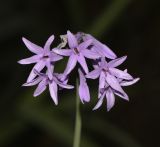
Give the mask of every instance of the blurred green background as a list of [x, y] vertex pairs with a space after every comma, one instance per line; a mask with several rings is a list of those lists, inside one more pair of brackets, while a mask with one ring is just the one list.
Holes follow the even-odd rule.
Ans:
[[[160, 128], [160, 98], [159, 94], [160, 90], [160, 30], [160, 0], [0, 0], [0, 40], [1, 56], [0, 61], [1, 65], [0, 72], [0, 115], [0, 147], [63, 147], [72, 147], [75, 115], [75, 91], [61, 91], [59, 94], [59, 105], [55, 107], [47, 91], [36, 99], [32, 95], [35, 87], [27, 88], [21, 86], [25, 81], [33, 65], [25, 66], [17, 64], [17, 61], [31, 55], [22, 42], [21, 37], [24, 36], [30, 40], [40, 45], [44, 44], [49, 35], [54, 34], [57, 36], [65, 34], [68, 29], [75, 33], [79, 31], [90, 33], [106, 44], [116, 52], [118, 56], [128, 55], [127, 62], [120, 67], [123, 69], [128, 68], [129, 72], [136, 77], [141, 77], [141, 81], [130, 87], [124, 88], [130, 97], [130, 102], [128, 103], [117, 97], [115, 106], [108, 114], [105, 103], [98, 111], [91, 111], [96, 104], [97, 94], [97, 81], [89, 81], [92, 98], [90, 103], [81, 106], [81, 109], [83, 122], [81, 147], [156, 147], [160, 146], [159, 138]], [[62, 62], [57, 65], [57, 70], [63, 71], [66, 63]], [[69, 83], [75, 83], [73, 77]], [[60, 40], [56, 39], [54, 46]], [[75, 72], [71, 76], [76, 77]]]

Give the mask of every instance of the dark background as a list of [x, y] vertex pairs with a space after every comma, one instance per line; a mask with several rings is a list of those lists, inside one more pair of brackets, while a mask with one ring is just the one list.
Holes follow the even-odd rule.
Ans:
[[[74, 127], [75, 107], [75, 91], [62, 91], [59, 95], [59, 106], [54, 106], [48, 91], [36, 98], [31, 95], [36, 87], [27, 88], [21, 86], [25, 81], [33, 65], [24, 66], [17, 64], [17, 61], [31, 55], [22, 42], [21, 37], [24, 36], [35, 43], [43, 46], [48, 37], [52, 34], [56, 35], [65, 34], [68, 29], [75, 33], [79, 31], [90, 33], [109, 46], [119, 56], [128, 55], [128, 60], [120, 67], [123, 69], [128, 68], [129, 72], [136, 77], [142, 78], [138, 83], [124, 89], [130, 97], [130, 102], [126, 102], [117, 97], [115, 107], [109, 112], [107, 112], [105, 103], [99, 110], [93, 112], [92, 109], [96, 103], [96, 91], [97, 85], [96, 81], [89, 82], [92, 99], [90, 103], [81, 106], [82, 117], [83, 122], [81, 147], [156, 147], [160, 146], [159, 138], [160, 130], [160, 98], [159, 94], [160, 90], [160, 19], [160, 0], [43, 0], [0, 0], [0, 67], [0, 143], [0, 147], [54, 147], [71, 147], [72, 143]], [[57, 69], [63, 71], [66, 63], [60, 63]], [[74, 83], [73, 77], [70, 83]], [[56, 45], [57, 39], [54, 45]]]

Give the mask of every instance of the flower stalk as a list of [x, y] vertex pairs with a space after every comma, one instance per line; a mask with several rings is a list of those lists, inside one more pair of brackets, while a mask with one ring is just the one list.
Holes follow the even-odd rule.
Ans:
[[80, 147], [81, 133], [81, 128], [82, 124], [81, 120], [80, 107], [80, 101], [78, 91], [78, 87], [79, 83], [77, 78], [76, 80], [76, 114], [75, 123], [74, 134], [73, 147]]

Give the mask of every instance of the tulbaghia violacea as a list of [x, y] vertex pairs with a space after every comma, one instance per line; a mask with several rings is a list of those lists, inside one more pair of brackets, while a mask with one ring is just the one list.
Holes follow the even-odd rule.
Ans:
[[[67, 84], [69, 79], [70, 73], [75, 69], [76, 65], [80, 67], [78, 68], [79, 78], [79, 86], [78, 88], [79, 92], [79, 96], [82, 103], [90, 101], [90, 93], [89, 88], [87, 84], [87, 79], [99, 79], [98, 94], [98, 101], [96, 105], [93, 109], [94, 110], [98, 109], [102, 104], [105, 97], [107, 102], [107, 112], [114, 106], [115, 102], [115, 94], [123, 99], [128, 101], [129, 99], [128, 95], [124, 91], [121, 87], [131, 85], [137, 82], [140, 78], [133, 78], [127, 71], [127, 69], [121, 70], [116, 68], [126, 60], [127, 56], [125, 56], [118, 58], [116, 54], [106, 45], [102, 43], [92, 36], [92, 35], [81, 32], [74, 34], [69, 31], [68, 30], [66, 35], [60, 35], [62, 41], [59, 45], [51, 49], [51, 45], [54, 39], [54, 35], [50, 36], [43, 48], [31, 42], [25, 38], [22, 38], [23, 42], [29, 50], [35, 54], [31, 57], [18, 61], [18, 63], [23, 64], [35, 64], [26, 82], [22, 86], [31, 86], [38, 85], [33, 95], [36, 96], [40, 95], [46, 89], [48, 85], [51, 97], [56, 105], [58, 104], [58, 90], [69, 89], [75, 88], [74, 86]], [[63, 57], [68, 57], [68, 62], [65, 69], [63, 73], [55, 73], [54, 67], [58, 61], [63, 59]], [[86, 61], [90, 61], [92, 64], [93, 70], [90, 72]], [[46, 71], [42, 70], [46, 67]]]

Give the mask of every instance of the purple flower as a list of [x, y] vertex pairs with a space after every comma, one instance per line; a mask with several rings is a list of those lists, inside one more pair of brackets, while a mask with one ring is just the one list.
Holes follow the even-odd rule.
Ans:
[[38, 84], [38, 86], [35, 91], [34, 93], [34, 97], [38, 96], [39, 95], [43, 92], [44, 92], [47, 87], [47, 85], [49, 85], [49, 89], [51, 97], [56, 105], [58, 104], [58, 95], [57, 97], [58, 85], [61, 88], [71, 89], [75, 87], [71, 85], [68, 85], [64, 82], [63, 82], [58, 79], [59, 75], [60, 77], [63, 75], [59, 74], [61, 75], [56, 74], [58, 73], [54, 73], [51, 80], [50, 78], [49, 78], [47, 74], [41, 73], [35, 70], [34, 69], [35, 74], [39, 76], [30, 82], [23, 84], [23, 86], [32, 86]]
[[[116, 68], [115, 67], [119, 66], [121, 64], [126, 60], [126, 56], [122, 56], [124, 57], [118, 58], [117, 59], [110, 61], [108, 64], [105, 59], [106, 58], [102, 58], [100, 62], [98, 62], [98, 67], [86, 75], [86, 77], [91, 79], [95, 79], [99, 77], [99, 90], [105, 86], [105, 82], [106, 80], [108, 84], [113, 88], [121, 93], [125, 95], [124, 92], [119, 85], [119, 83], [116, 78], [124, 79], [128, 80], [132, 80], [134, 78], [131, 75], [123, 71]], [[100, 93], [99, 91], [99, 95], [100, 97]]]
[[36, 63], [31, 72], [27, 80], [27, 82], [29, 82], [33, 80], [36, 76], [35, 72], [34, 74], [34, 69], [40, 72], [46, 65], [48, 69], [51, 73], [51, 62], [55, 62], [62, 59], [63, 57], [60, 56], [56, 54], [52, 51], [50, 51], [50, 46], [54, 39], [54, 35], [52, 35], [52, 37], [51, 35], [45, 44], [43, 48], [31, 42], [25, 38], [22, 38], [23, 41], [27, 48], [32, 52], [36, 54], [36, 55], [33, 56], [25, 59], [23, 59], [19, 61], [18, 62], [18, 63], [23, 64], [29, 64]]
[[99, 108], [105, 96], [106, 96], [107, 100], [107, 107], [109, 111], [113, 106], [114, 104], [114, 94], [115, 94], [121, 97], [126, 100], [128, 100], [128, 96], [121, 87], [121, 86], [125, 85], [127, 86], [136, 82], [137, 81], [138, 81], [137, 79], [133, 79], [133, 77], [125, 71], [120, 70], [114, 67], [120, 66], [118, 65], [122, 64], [125, 61], [127, 57], [125, 56], [121, 57], [114, 60], [113, 60], [108, 63], [106, 62], [105, 58], [102, 58], [100, 62], [97, 63], [98, 67], [86, 75], [87, 78], [95, 79], [99, 77], [99, 90], [98, 95], [99, 101], [94, 109], [95, 109]]
[[85, 34], [85, 33], [80, 32], [76, 34], [76, 36], [80, 43], [82, 39], [83, 41], [92, 40], [91, 49], [92, 50], [94, 51], [102, 57], [106, 57], [110, 59], [115, 59], [117, 57], [115, 53], [107, 46], [99, 41], [89, 34]]
[[87, 102], [91, 101], [90, 100], [90, 95], [88, 86], [86, 82], [86, 79], [82, 71], [80, 69], [78, 70], [79, 74], [80, 81], [79, 90], [79, 95], [82, 103], [84, 103], [84, 101]]
[[[107, 105], [107, 111], [108, 111], [114, 106], [115, 102], [115, 95], [119, 96], [124, 99], [126, 100], [129, 100], [127, 93], [125, 97], [120, 93], [114, 89], [110, 86], [109, 86], [107, 82], [105, 82], [105, 86], [104, 88], [100, 90], [101, 94], [101, 96], [98, 101], [96, 105], [93, 109], [94, 110], [98, 109], [102, 104], [104, 100], [105, 96], [106, 97]], [[129, 86], [134, 84], [139, 81], [140, 78], [134, 78], [136, 79], [128, 80], [130, 81], [119, 79], [118, 79], [120, 86]], [[126, 99], [127, 97], [128, 98], [128, 99]]]
[[79, 44], [78, 43], [78, 42], [75, 36], [69, 31], [67, 31], [67, 37], [68, 41], [69, 49], [53, 49], [54, 52], [60, 55], [67, 56], [69, 56], [69, 60], [68, 61], [67, 66], [64, 73], [68, 74], [73, 70], [76, 65], [77, 62], [79, 62], [79, 63], [85, 72], [86, 73], [90, 72], [88, 71], [88, 67], [86, 62], [85, 57], [91, 59], [96, 59], [100, 57], [97, 53], [88, 49], [87, 49], [92, 42], [92, 39], [88, 39], [88, 40]]
[[[33, 95], [35, 97], [39, 95], [44, 92], [47, 87], [49, 87], [51, 97], [56, 105], [58, 104], [58, 90], [67, 89], [71, 89], [75, 87], [67, 84], [68, 82], [69, 73], [74, 69], [77, 63], [81, 66], [78, 69], [79, 76], [79, 80], [78, 91], [80, 99], [82, 103], [90, 101], [90, 93], [89, 88], [86, 81], [86, 78], [95, 79], [99, 78], [98, 97], [98, 101], [96, 105], [93, 109], [94, 110], [98, 109], [102, 104], [105, 98], [107, 102], [107, 109], [108, 111], [114, 106], [115, 102], [115, 95], [116, 95], [126, 100], [130, 100], [128, 96], [122, 88], [124, 86], [128, 86], [133, 84], [137, 82], [140, 78], [134, 78], [125, 70], [123, 71], [116, 68], [118, 66], [122, 64], [126, 60], [127, 56], [124, 56], [120, 58], [117, 58], [116, 54], [108, 47], [104, 44], [100, 42], [92, 36], [90, 34], [86, 34], [82, 32], [78, 32], [78, 33], [74, 35], [68, 30], [66, 35], [60, 35], [61, 43], [56, 47], [50, 50], [50, 47], [54, 39], [54, 35], [50, 36], [43, 47], [41, 47], [31, 42], [25, 38], [22, 38], [23, 42], [29, 50], [35, 54], [31, 57], [18, 61], [18, 63], [23, 64], [30, 64], [35, 63], [35, 64], [26, 82], [23, 86], [31, 86], [38, 85]], [[66, 56], [69, 57], [67, 65], [65, 69], [64, 73], [55, 73], [54, 69], [55, 63], [63, 58], [62, 56]], [[94, 69], [90, 73], [86, 62], [86, 58], [88, 59], [92, 59], [92, 65]], [[111, 61], [107, 62], [105, 58], [112, 59]], [[43, 69], [44, 73], [41, 72]]]

